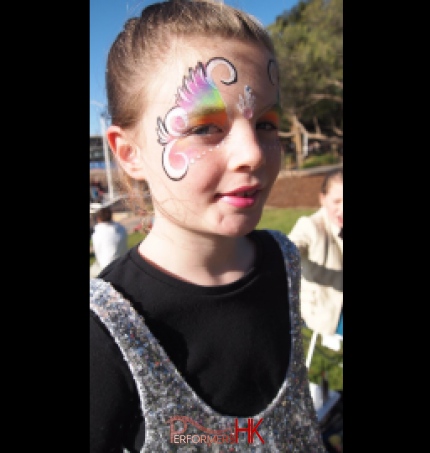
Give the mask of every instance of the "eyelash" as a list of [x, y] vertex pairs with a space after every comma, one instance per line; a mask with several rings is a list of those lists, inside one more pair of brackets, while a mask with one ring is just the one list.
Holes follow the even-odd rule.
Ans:
[[[199, 126], [192, 129], [190, 131], [187, 135], [209, 135], [219, 133], [223, 130], [217, 126], [213, 124], [208, 124], [210, 125]], [[269, 131], [278, 130], [277, 125], [268, 121], [264, 121], [257, 123], [256, 128], [258, 130]]]
[[222, 132], [222, 130], [217, 126], [213, 124], [209, 124], [207, 125], [199, 126], [192, 129], [190, 131], [187, 135], [208, 135]]
[[278, 129], [277, 125], [272, 122], [268, 121], [262, 121], [264, 122], [257, 123], [257, 130], [261, 130], [268, 131], [278, 130]]

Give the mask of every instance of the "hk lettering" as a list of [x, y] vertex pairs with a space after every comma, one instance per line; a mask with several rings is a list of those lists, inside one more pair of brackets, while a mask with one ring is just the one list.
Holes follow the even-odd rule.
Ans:
[[235, 443], [238, 443], [238, 440], [239, 432], [247, 432], [248, 436], [247, 436], [249, 445], [254, 443], [254, 435], [257, 435], [263, 445], [265, 443], [262, 437], [258, 431], [258, 426], [262, 423], [263, 419], [260, 419], [256, 425], [254, 427], [254, 421], [252, 418], [248, 418], [248, 424], [246, 428], [240, 428], [238, 424], [238, 420], [236, 418], [235, 423]]

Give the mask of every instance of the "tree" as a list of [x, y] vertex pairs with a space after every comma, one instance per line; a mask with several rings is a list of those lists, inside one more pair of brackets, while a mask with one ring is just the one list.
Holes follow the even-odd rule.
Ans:
[[300, 164], [302, 156], [302, 146], [298, 134], [307, 133], [309, 138], [324, 140], [341, 145], [343, 141], [343, 0], [301, 0], [296, 6], [277, 17], [275, 23], [269, 26], [268, 30], [273, 39], [279, 63], [281, 76], [280, 93], [283, 112], [281, 128], [289, 129], [291, 132], [280, 132], [281, 136], [294, 136], [298, 161]]

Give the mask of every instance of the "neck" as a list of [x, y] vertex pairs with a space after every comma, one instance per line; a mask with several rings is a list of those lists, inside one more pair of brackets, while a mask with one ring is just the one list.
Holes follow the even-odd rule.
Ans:
[[246, 237], [225, 237], [216, 235], [200, 234], [193, 231], [180, 229], [172, 234], [171, 229], [168, 234], [163, 229], [161, 224], [156, 222], [148, 235], [139, 247], [139, 253], [145, 258], [163, 270], [181, 279], [198, 285], [211, 286], [227, 284], [235, 281], [242, 277], [252, 266], [255, 258], [254, 248], [250, 240]]

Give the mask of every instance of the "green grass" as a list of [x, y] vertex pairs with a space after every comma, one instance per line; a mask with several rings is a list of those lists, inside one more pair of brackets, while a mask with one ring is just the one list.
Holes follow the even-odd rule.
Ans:
[[138, 232], [134, 232], [128, 235], [128, 248], [131, 248], [139, 243], [143, 240], [146, 235], [143, 233]]
[[262, 217], [260, 221], [257, 226], [257, 229], [273, 229], [281, 231], [287, 234], [289, 233], [297, 220], [301, 216], [308, 215], [316, 211], [316, 209], [306, 208], [265, 208]]
[[327, 154], [319, 155], [313, 155], [306, 158], [302, 165], [302, 168], [305, 169], [317, 167], [327, 165], [331, 165], [341, 163], [342, 161], [340, 156], [336, 154], [332, 153]]
[[[322, 345], [321, 344], [321, 336], [318, 334], [309, 369], [309, 381], [320, 384], [323, 370], [329, 383], [329, 388], [333, 390], [343, 390], [343, 341], [341, 341], [341, 346], [339, 351], [335, 351]], [[303, 345], [305, 358], [307, 354], [312, 333], [310, 329], [303, 327], [302, 330]]]

